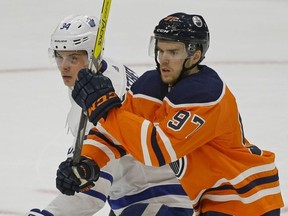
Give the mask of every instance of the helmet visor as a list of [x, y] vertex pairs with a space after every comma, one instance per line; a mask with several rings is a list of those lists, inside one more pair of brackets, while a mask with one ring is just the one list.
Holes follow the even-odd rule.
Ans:
[[50, 48], [48, 49], [48, 53], [51, 63], [53, 64], [57, 63], [58, 67], [60, 65], [64, 66], [62, 65], [73, 67], [77, 67], [83, 65], [81, 66], [86, 67], [88, 66], [90, 61], [88, 60], [87, 53], [85, 50], [66, 51], [58, 51]]
[[162, 39], [157, 39], [153, 36], [151, 36], [149, 46], [148, 54], [152, 57], [157, 58], [157, 60], [161, 60], [159, 59], [162, 58], [170, 60], [183, 60], [187, 58], [189, 56], [188, 55], [185, 44], [182, 42], [168, 40]]
[[54, 65], [56, 63], [55, 58], [55, 52], [52, 48], [48, 48], [48, 56], [51, 64]]

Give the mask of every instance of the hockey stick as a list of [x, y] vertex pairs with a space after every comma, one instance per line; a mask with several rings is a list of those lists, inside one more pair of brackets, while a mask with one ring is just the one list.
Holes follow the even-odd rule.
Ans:
[[[105, 32], [106, 32], [106, 27], [110, 10], [110, 8], [112, 0], [103, 0], [101, 15], [99, 27], [97, 33], [93, 54], [92, 61], [90, 62], [89, 69], [96, 73], [98, 72], [100, 66], [101, 60], [101, 55], [103, 48]], [[83, 143], [88, 119], [85, 110], [82, 109], [78, 128], [77, 137], [76, 136], [73, 158], [73, 165], [77, 164], [80, 160]]]

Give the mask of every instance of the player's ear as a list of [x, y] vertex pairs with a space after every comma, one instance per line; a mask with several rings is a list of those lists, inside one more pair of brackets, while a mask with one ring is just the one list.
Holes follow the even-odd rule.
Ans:
[[192, 58], [193, 64], [199, 61], [201, 57], [201, 50], [196, 50], [193, 55]]
[[192, 54], [194, 55], [191, 55], [188, 62], [186, 63], [186, 67], [190, 67], [191, 65], [195, 64], [200, 60], [201, 56], [201, 50], [197, 50]]

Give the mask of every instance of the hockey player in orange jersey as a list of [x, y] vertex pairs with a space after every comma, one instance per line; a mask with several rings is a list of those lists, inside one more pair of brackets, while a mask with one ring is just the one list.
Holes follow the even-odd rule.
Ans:
[[[210, 39], [208, 27], [202, 16], [176, 13], [162, 19], [154, 30], [154, 35], [150, 42], [157, 66], [155, 70], [147, 71], [134, 83], [126, 96], [126, 100], [122, 106], [109, 79], [102, 75], [94, 75], [88, 70], [80, 70], [72, 95], [75, 101], [82, 107], [87, 110], [89, 119], [96, 126], [90, 132], [85, 141], [83, 147], [82, 155], [91, 161], [91, 166], [85, 166], [77, 165], [81, 178], [86, 181], [86, 186], [93, 182], [94, 170], [90, 167], [96, 166], [103, 167], [110, 159], [119, 158], [125, 153], [130, 153], [138, 160], [147, 165], [158, 166], [169, 164], [175, 173], [192, 202], [196, 215], [213, 216], [237, 215], [236, 216], [258, 215], [273, 216], [280, 215], [280, 209], [283, 205], [279, 183], [278, 171], [274, 163], [275, 159], [274, 153], [259, 148], [249, 143], [244, 134], [241, 117], [237, 107], [236, 99], [227, 86], [213, 69], [200, 63], [204, 58], [209, 46]], [[79, 182], [73, 183], [77, 191], [82, 188]], [[73, 177], [67, 176], [65, 180], [73, 182]]]

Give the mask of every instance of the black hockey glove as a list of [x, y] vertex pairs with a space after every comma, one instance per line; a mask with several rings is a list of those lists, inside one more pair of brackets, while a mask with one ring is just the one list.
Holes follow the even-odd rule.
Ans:
[[69, 158], [65, 161], [60, 164], [57, 171], [56, 184], [57, 189], [63, 193], [63, 194], [70, 195], [74, 195], [76, 191], [77, 192], [81, 192], [89, 190], [89, 189], [95, 185], [94, 182], [98, 180], [100, 172], [100, 170], [98, 166], [95, 161], [92, 160], [82, 156], [79, 163], [73, 166], [72, 162], [72, 158]]
[[102, 118], [106, 118], [109, 110], [114, 107], [121, 107], [121, 101], [115, 92], [111, 80], [107, 77], [101, 74], [94, 74], [88, 69], [81, 69], [78, 74], [78, 79], [75, 83], [74, 88], [72, 92], [72, 96], [76, 103], [85, 110], [87, 110], [89, 121], [96, 125], [98, 121]]

